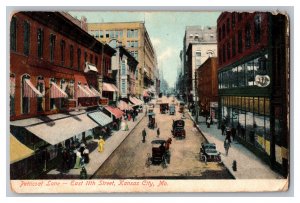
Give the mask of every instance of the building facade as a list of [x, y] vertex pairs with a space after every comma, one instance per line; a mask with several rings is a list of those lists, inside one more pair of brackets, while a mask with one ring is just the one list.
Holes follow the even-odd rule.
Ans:
[[206, 60], [196, 71], [197, 75], [197, 89], [196, 87], [198, 97], [199, 97], [198, 105], [200, 108], [201, 115], [210, 115], [213, 119], [217, 119], [218, 114], [218, 110], [217, 106], [218, 102], [218, 64], [217, 57], [211, 57]]
[[219, 71], [218, 69], [219, 91], [219, 119], [228, 125], [237, 128], [239, 141], [242, 143], [264, 160], [271, 165], [272, 168], [277, 169], [284, 175], [288, 175], [288, 168], [289, 122], [288, 118], [289, 108], [288, 98], [289, 86], [289, 78], [288, 74], [289, 66], [289, 35], [287, 18], [281, 14], [275, 15], [265, 12], [243, 13], [231, 13], [225, 12], [220, 15], [217, 22], [218, 32]]
[[114, 22], [112, 23], [88, 23], [88, 32], [97, 39], [103, 43], [107, 43], [113, 46], [114, 43], [117, 46], [124, 46], [135, 58], [139, 62], [138, 67], [135, 74], [136, 78], [135, 96], [142, 98], [144, 91], [153, 86], [156, 79], [157, 80], [155, 72], [157, 68], [157, 57], [149, 36], [145, 26], [144, 22]]
[[[185, 99], [187, 101], [192, 101], [196, 100], [195, 81], [195, 71], [208, 57], [217, 56], [217, 44], [216, 27], [189, 26], [187, 25], [183, 42], [183, 52], [181, 56], [182, 58], [184, 79], [185, 89], [184, 91], [187, 96]], [[190, 97], [190, 99], [187, 98]]]
[[[11, 178], [35, 177], [48, 168], [48, 161], [56, 159], [61, 146], [66, 146], [76, 139], [81, 138], [85, 139], [85, 136], [99, 126], [89, 118], [89, 112], [96, 109], [102, 102], [99, 79], [110, 68], [111, 58], [115, 51], [107, 45], [103, 45], [59, 12], [19, 12], [12, 16], [10, 24], [10, 131], [13, 137], [25, 148], [29, 148], [32, 152], [31, 156], [24, 159], [17, 158], [11, 161]], [[17, 147], [11, 145], [12, 154], [20, 157]], [[64, 127], [69, 125], [73, 127], [66, 131]]]

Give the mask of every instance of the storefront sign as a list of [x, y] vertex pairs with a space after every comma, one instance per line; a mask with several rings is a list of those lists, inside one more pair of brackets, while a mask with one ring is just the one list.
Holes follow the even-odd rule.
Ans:
[[255, 80], [255, 84], [259, 87], [267, 87], [270, 83], [270, 77], [267, 75], [256, 75]]

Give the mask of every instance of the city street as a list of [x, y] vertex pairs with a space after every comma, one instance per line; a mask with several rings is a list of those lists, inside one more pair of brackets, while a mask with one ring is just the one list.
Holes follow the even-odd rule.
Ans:
[[[219, 164], [215, 162], [204, 163], [199, 161], [200, 144], [205, 141], [205, 139], [196, 128], [193, 127], [193, 123], [186, 112], [187, 118], [185, 119], [186, 139], [178, 139], [172, 138], [172, 144], [170, 145], [171, 159], [170, 163], [167, 168], [164, 168], [160, 165], [151, 165], [150, 167], [146, 167], [145, 165], [148, 153], [151, 153], [152, 146], [150, 141], [157, 139], [162, 139], [166, 140], [171, 137], [172, 120], [177, 119], [181, 117], [181, 113], [178, 113], [178, 106], [176, 106], [176, 115], [160, 114], [159, 109], [159, 104], [156, 104], [154, 110], [157, 124], [160, 129], [160, 137], [156, 138], [156, 129], [152, 130], [147, 127], [148, 117], [144, 117], [131, 133], [103, 164], [92, 178], [163, 178], [175, 178], [224, 179], [233, 178], [223, 164]], [[147, 134], [146, 139], [146, 143], [142, 143], [142, 131], [145, 127]], [[162, 98], [163, 102], [171, 103], [172, 97], [168, 98]]]

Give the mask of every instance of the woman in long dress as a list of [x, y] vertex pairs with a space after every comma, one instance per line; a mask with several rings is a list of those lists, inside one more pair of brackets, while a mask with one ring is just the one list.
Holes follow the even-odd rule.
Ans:
[[81, 158], [81, 154], [78, 150], [76, 153], [76, 160], [74, 168], [77, 169], [81, 168], [81, 163], [80, 165]]
[[103, 152], [104, 148], [105, 141], [103, 139], [101, 135], [100, 138], [98, 142], [98, 152]]

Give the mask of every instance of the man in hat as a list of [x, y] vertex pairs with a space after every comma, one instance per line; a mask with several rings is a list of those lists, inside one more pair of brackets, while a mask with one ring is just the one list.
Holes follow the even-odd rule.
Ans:
[[143, 138], [142, 142], [145, 143], [146, 132], [145, 127], [142, 132], [142, 136]]

